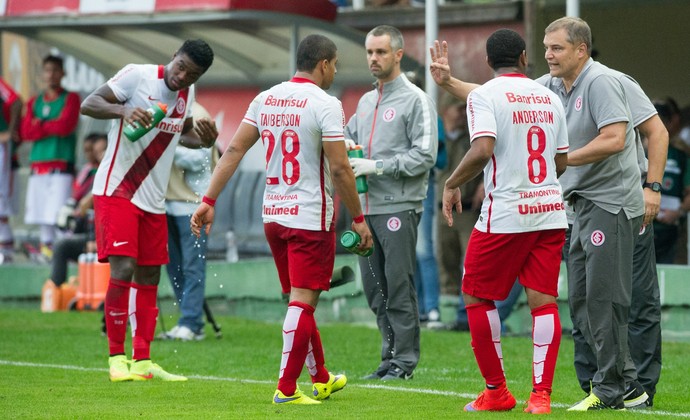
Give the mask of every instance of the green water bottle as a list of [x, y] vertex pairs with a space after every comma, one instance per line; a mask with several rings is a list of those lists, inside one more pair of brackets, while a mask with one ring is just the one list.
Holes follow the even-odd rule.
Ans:
[[361, 238], [359, 234], [351, 230], [347, 230], [342, 234], [340, 239], [341, 245], [347, 249], [348, 251], [361, 256], [368, 257], [373, 254], [373, 246], [366, 250], [362, 250], [358, 248], [361, 241]]
[[[365, 175], [360, 176], [356, 177], [356, 188], [358, 193], [364, 193], [368, 192], [368, 188], [367, 179]], [[360, 145], [356, 145], [354, 149], [348, 151], [348, 158], [364, 158], [362, 147]]]
[[153, 121], [150, 127], [143, 126], [136, 122], [132, 122], [125, 127], [123, 131], [124, 135], [131, 141], [134, 142], [138, 140], [161, 122], [163, 118], [165, 118], [167, 111], [167, 105], [160, 102], [146, 110], [153, 117]]

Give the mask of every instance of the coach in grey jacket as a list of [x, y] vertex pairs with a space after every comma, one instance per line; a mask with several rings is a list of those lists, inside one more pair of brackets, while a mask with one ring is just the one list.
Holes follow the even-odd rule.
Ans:
[[429, 96], [413, 84], [401, 73], [400, 64], [403, 54], [403, 35], [394, 27], [383, 25], [375, 28], [367, 35], [365, 43], [370, 71], [377, 79], [375, 88], [360, 99], [356, 112], [346, 126], [345, 136], [362, 146], [365, 158], [349, 160], [356, 176], [368, 175], [368, 192], [360, 195], [365, 216], [374, 236], [374, 254], [369, 257], [360, 257], [360, 270], [368, 303], [375, 315], [382, 338], [381, 363], [374, 373], [368, 375], [366, 379], [383, 380], [409, 379], [418, 363], [420, 330], [414, 275], [416, 260], [417, 227], [422, 211], [422, 202], [426, 195], [429, 170], [436, 161], [438, 137], [438, 121], [435, 105]]

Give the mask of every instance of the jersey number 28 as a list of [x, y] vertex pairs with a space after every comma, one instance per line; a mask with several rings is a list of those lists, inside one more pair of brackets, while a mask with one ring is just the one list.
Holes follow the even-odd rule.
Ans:
[[[295, 184], [299, 180], [300, 174], [300, 166], [299, 162], [296, 158], [300, 150], [300, 146], [298, 134], [293, 130], [288, 129], [283, 132], [280, 137], [281, 155], [281, 172], [280, 177], [286, 184], [291, 185]], [[261, 134], [262, 140], [266, 149], [266, 158], [267, 170], [269, 161], [272, 159], [274, 150], [276, 145], [276, 139], [273, 133], [269, 130], [263, 130]], [[274, 185], [279, 182], [279, 177], [271, 176], [273, 174], [267, 174], [267, 184]]]

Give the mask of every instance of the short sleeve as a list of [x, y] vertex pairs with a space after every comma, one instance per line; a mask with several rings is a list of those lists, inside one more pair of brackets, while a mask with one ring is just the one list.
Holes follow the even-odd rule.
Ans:
[[246, 112], [242, 122], [258, 127], [258, 109], [261, 102], [261, 98], [263, 93], [261, 93], [254, 98], [250, 104]]
[[122, 69], [106, 83], [107, 84], [120, 102], [126, 102], [135, 92], [141, 79], [140, 67], [133, 64], [129, 64]]
[[323, 141], [341, 141], [345, 139], [344, 132], [345, 118], [341, 102], [336, 97], [329, 97], [324, 108], [320, 110], [315, 111], [320, 114], [319, 117], [320, 125], [322, 129], [322, 137]]
[[467, 111], [470, 135], [470, 142], [480, 137], [491, 137], [496, 138], [497, 125], [496, 120], [493, 114], [492, 107], [489, 100], [482, 94], [481, 89], [476, 89], [469, 94], [467, 102]]

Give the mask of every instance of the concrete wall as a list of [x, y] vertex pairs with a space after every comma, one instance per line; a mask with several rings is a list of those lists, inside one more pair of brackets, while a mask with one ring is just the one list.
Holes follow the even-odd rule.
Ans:
[[[580, 10], [580, 17], [587, 21], [592, 30], [594, 41], [593, 47], [599, 53], [597, 60], [606, 65], [631, 75], [636, 79], [651, 98], [673, 96], [682, 108], [690, 104], [690, 59], [688, 21], [690, 17], [690, 2], [683, 0], [632, 0], [622, 1], [616, 0], [600, 1], [582, 0]], [[543, 41], [544, 29], [549, 23], [565, 14], [565, 1], [540, 1], [536, 14], [534, 47], [535, 55], [529, 59], [535, 66], [535, 77], [548, 71], [543, 55]]]

